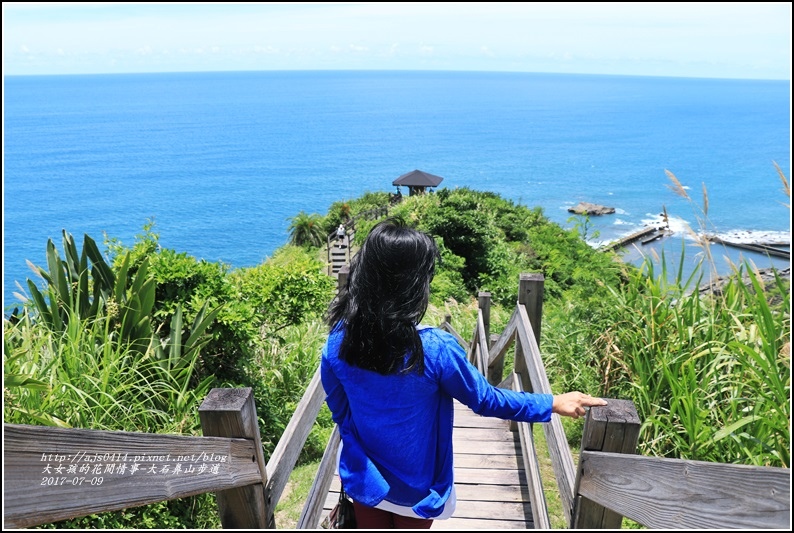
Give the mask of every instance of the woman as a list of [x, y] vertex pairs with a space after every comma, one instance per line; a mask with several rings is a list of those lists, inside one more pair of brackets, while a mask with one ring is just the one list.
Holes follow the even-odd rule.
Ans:
[[585, 413], [585, 406], [606, 405], [606, 401], [575, 392], [560, 395], [524, 393], [495, 388], [467, 361], [466, 354], [452, 335], [439, 329], [418, 325], [428, 306], [430, 287], [439, 253], [433, 238], [406, 225], [401, 219], [390, 218], [374, 226], [352, 262], [347, 283], [328, 309], [329, 336], [322, 354], [321, 377], [333, 419], [338, 425], [342, 441], [337, 466], [344, 489], [353, 500], [359, 529], [429, 528], [434, 519], [450, 518], [455, 508], [452, 447], [453, 399], [457, 399], [478, 414], [525, 422], [549, 422], [552, 413], [577, 418]]

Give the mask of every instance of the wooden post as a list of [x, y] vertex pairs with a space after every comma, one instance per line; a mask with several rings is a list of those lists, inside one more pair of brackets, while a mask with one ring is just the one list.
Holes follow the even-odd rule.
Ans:
[[[543, 288], [544, 278], [542, 273], [522, 273], [519, 277], [519, 285], [517, 305], [523, 305], [526, 309], [538, 346], [540, 341], [540, 317], [542, 313]], [[532, 392], [533, 390], [524, 355], [519, 342], [515, 343], [514, 372], [520, 376], [526, 392]], [[510, 430], [515, 431], [518, 427], [515, 422], [510, 421]]]
[[486, 339], [485, 340], [488, 350], [488, 354], [486, 354], [485, 361], [487, 369], [487, 380], [493, 385], [497, 385], [502, 382], [503, 378], [504, 362], [503, 356], [492, 362], [490, 358], [490, 350], [492, 346], [493, 339], [490, 333], [490, 317], [491, 293], [482, 291], [478, 295], [478, 306], [482, 313]]
[[486, 336], [484, 340], [486, 343], [488, 348], [490, 349], [490, 316], [491, 296], [491, 292], [480, 291], [478, 294], [478, 306], [482, 313]]
[[262, 478], [261, 483], [222, 491], [216, 493], [222, 527], [226, 529], [250, 529], [275, 528], [274, 518], [270, 510], [271, 502], [266, 494], [267, 480], [266, 464], [262, 447], [255, 404], [251, 388], [212, 388], [198, 410], [204, 436], [214, 436], [252, 439], [255, 445], [252, 460], [257, 462]]
[[[597, 451], [630, 454], [636, 453], [640, 427], [640, 421], [633, 402], [628, 400], [607, 399], [607, 406], [591, 407], [586, 415], [580, 450]], [[579, 486], [582, 473], [582, 462], [580, 460], [574, 487], [574, 506], [571, 516], [571, 528], [587, 530], [592, 529], [620, 529], [622, 521], [621, 515], [579, 495]]]
[[[517, 303], [525, 307], [538, 347], [540, 347], [540, 333], [543, 298], [543, 293], [544, 277], [542, 273], [522, 273], [519, 277], [519, 286]], [[515, 372], [521, 376], [525, 384], [525, 390], [532, 392], [531, 380], [527, 371], [523, 354], [520, 349], [520, 345], [517, 341], [514, 363]]]
[[332, 271], [331, 248], [331, 235], [330, 233], [327, 237], [327, 243], [326, 250], [327, 254], [328, 276], [332, 275]]
[[518, 303], [525, 306], [535, 337], [538, 347], [540, 347], [541, 322], [543, 302], [544, 286], [544, 277], [542, 273], [524, 273], [520, 275], [519, 282]]

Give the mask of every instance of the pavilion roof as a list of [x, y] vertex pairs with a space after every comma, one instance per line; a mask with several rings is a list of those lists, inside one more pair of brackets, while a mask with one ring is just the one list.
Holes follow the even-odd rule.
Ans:
[[436, 187], [443, 179], [442, 177], [418, 170], [414, 170], [400, 176], [393, 181], [393, 185], [397, 186], [432, 187]]

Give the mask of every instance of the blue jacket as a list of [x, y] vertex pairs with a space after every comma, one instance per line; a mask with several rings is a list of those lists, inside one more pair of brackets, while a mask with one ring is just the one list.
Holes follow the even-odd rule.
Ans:
[[419, 326], [419, 332], [425, 354], [423, 373], [414, 372], [384, 375], [347, 364], [337, 357], [344, 333], [342, 328], [336, 327], [331, 332], [322, 353], [321, 376], [328, 406], [339, 429], [343, 445], [339, 466], [339, 473], [346, 492], [356, 501], [373, 508], [384, 499], [397, 505], [412, 507], [417, 515], [428, 518], [440, 515], [453, 487], [453, 399], [457, 399], [480, 415], [527, 422], [548, 422], [551, 417], [553, 395], [509, 391], [492, 386], [467, 359], [463, 349], [452, 335], [439, 329]]

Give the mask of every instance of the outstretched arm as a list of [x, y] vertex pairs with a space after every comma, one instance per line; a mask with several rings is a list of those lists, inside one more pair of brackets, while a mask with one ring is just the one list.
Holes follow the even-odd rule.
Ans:
[[607, 405], [606, 401], [600, 398], [596, 398], [586, 394], [575, 391], [553, 396], [552, 412], [562, 416], [567, 416], [576, 419], [582, 416], [586, 413], [585, 407]]

